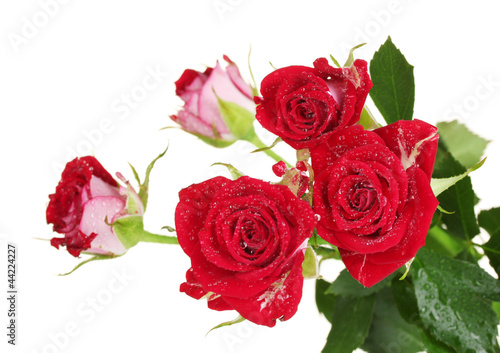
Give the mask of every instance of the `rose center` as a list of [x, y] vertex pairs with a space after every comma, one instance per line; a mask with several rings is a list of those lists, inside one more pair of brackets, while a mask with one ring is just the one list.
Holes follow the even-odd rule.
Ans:
[[266, 239], [265, 238], [262, 227], [257, 224], [254, 220], [248, 219], [244, 219], [241, 223], [239, 231], [240, 233], [240, 240], [239, 244], [242, 251], [249, 255], [253, 255], [257, 252], [262, 248]]
[[290, 115], [297, 119], [303, 123], [312, 123], [315, 117], [315, 113], [314, 109], [311, 109], [309, 102], [302, 98], [297, 98], [290, 103], [291, 106], [290, 111]]
[[377, 198], [376, 192], [370, 185], [366, 185], [362, 183], [357, 185], [350, 193], [349, 197], [350, 205], [359, 212], [363, 212], [370, 209], [373, 204]]

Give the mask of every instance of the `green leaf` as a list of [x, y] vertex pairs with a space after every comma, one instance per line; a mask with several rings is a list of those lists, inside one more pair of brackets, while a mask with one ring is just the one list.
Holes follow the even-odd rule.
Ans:
[[231, 326], [231, 325], [239, 323], [245, 321], [246, 319], [240, 315], [236, 318], [236, 319], [222, 323], [214, 327], [208, 331], [206, 335], [207, 335], [212, 331], [219, 328], [227, 326]]
[[224, 166], [227, 168], [231, 175], [234, 181], [240, 177], [245, 175], [240, 171], [230, 164], [223, 163], [217, 162], [218, 163], [214, 163], [210, 166], [219, 165]]
[[[451, 234], [463, 239], [470, 240], [479, 233], [479, 228], [477, 224], [474, 208], [475, 200], [476, 196], [472, 188], [472, 184], [469, 176], [467, 176], [439, 194], [438, 198], [441, 207], [453, 214], [442, 214], [442, 221], [447, 227], [447, 231]], [[443, 143], [439, 142], [435, 166], [433, 173], [433, 178], [444, 178], [465, 173], [466, 169], [454, 158]]]
[[240, 139], [249, 133], [253, 128], [253, 123], [255, 119], [254, 114], [246, 109], [235, 103], [223, 100], [217, 96], [220, 111], [223, 118], [228, 128], [231, 133], [236, 139]]
[[415, 353], [423, 351], [425, 349], [420, 330], [417, 326], [408, 323], [403, 319], [399, 313], [391, 288], [387, 287], [376, 294], [376, 299], [371, 327], [367, 338], [361, 348], [370, 353], [402, 352], [409, 353]]
[[365, 45], [367, 43], [362, 43], [352, 48], [349, 53], [348, 58], [345, 63], [344, 66], [345, 67], [349, 67], [353, 64], [354, 60], [354, 51], [359, 48]]
[[429, 353], [453, 353], [457, 352], [450, 347], [436, 340], [425, 328], [419, 314], [416, 296], [415, 297], [414, 287], [408, 278], [403, 281], [394, 278], [392, 282], [392, 290], [395, 302], [399, 313], [404, 320], [405, 321], [412, 326], [418, 329], [420, 336], [420, 340], [426, 348], [425, 351]]
[[490, 239], [482, 247], [486, 256], [488, 257], [490, 264], [494, 269], [496, 273], [500, 275], [500, 208], [495, 208], [488, 210], [484, 210], [479, 214], [478, 219], [479, 225], [487, 231], [490, 235]]
[[408, 63], [403, 55], [392, 42], [390, 36], [376, 53], [370, 63], [370, 75], [373, 83], [373, 87], [370, 91], [370, 95], [382, 115], [388, 124], [392, 123], [398, 120], [411, 120], [413, 115], [415, 90], [413, 66]]
[[360, 297], [346, 297], [340, 296], [336, 299], [332, 321], [332, 328], [328, 335], [326, 344], [321, 353], [351, 353], [363, 343], [368, 333], [371, 323], [375, 299], [375, 295], [372, 295]]
[[437, 124], [440, 138], [443, 141], [447, 148], [453, 155], [464, 167], [469, 168], [478, 163], [483, 155], [485, 149], [489, 142], [489, 141], [478, 136], [471, 132], [465, 125], [461, 124], [457, 121], [452, 121], [450, 122], [441, 122]]
[[138, 244], [142, 239], [144, 234], [143, 217], [141, 216], [128, 216], [117, 219], [112, 223], [113, 230], [124, 247], [128, 249]]
[[[483, 165], [487, 158], [485, 158], [467, 170], [467, 171], [459, 175], [447, 178], [431, 178], [431, 187], [436, 197], [449, 188], [467, 176], [472, 172], [478, 169]], [[443, 212], [450, 214], [454, 212]]]
[[313, 249], [309, 246], [306, 249], [304, 256], [304, 260], [302, 264], [302, 271], [304, 279], [306, 279], [317, 278], [319, 274], [318, 261], [316, 255], [316, 254]]
[[334, 295], [325, 293], [326, 289], [332, 284], [322, 279], [317, 279], [316, 281], [315, 296], [316, 304], [319, 312], [323, 314], [327, 320], [331, 323], [333, 315], [335, 303], [337, 297]]
[[500, 283], [476, 265], [446, 257], [422, 247], [417, 256], [413, 265], [415, 269], [414, 278], [415, 293], [418, 304], [420, 317], [424, 326], [439, 340], [454, 348], [458, 353], [479, 352], [495, 352], [498, 320], [492, 308], [491, 300], [500, 300]]
[[352, 277], [350, 273], [346, 269], [342, 270], [337, 278], [327, 290], [326, 293], [344, 296], [355, 297], [361, 297], [368, 296], [379, 291], [389, 284], [395, 274], [390, 275], [390, 276], [373, 286], [368, 288], [365, 287]]

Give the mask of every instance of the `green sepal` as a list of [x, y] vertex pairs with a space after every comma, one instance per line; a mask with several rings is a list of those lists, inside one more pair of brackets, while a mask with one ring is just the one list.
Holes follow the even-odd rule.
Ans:
[[337, 60], [331, 55], [330, 54], [330, 58], [332, 61], [337, 67], [338, 68], [342, 67], [341, 66]]
[[176, 231], [175, 228], [174, 228], [170, 226], [166, 225], [167, 226], [164, 226], [160, 229], [165, 229], [169, 232], [174, 232]]
[[120, 241], [127, 250], [136, 245], [142, 240], [144, 234], [143, 217], [141, 216], [127, 216], [118, 219], [113, 222], [112, 226], [114, 232]]
[[255, 119], [254, 114], [246, 109], [235, 103], [223, 100], [216, 94], [221, 115], [226, 125], [230, 132], [236, 139], [240, 139], [249, 133], [253, 128], [253, 123]]
[[359, 124], [364, 127], [365, 130], [372, 130], [381, 127], [381, 126], [375, 119], [369, 110], [366, 106], [364, 106], [362, 111], [360, 117], [358, 124]]
[[269, 146], [259, 148], [255, 150], [251, 151], [251, 153], [262, 152], [268, 151], [269, 150], [276, 146], [278, 143], [282, 142], [282, 139], [279, 137], [277, 137], [273, 143]]
[[178, 126], [168, 126], [160, 129], [160, 130], [173, 129], [179, 129], [194, 136], [203, 141], [203, 142], [216, 148], [224, 148], [229, 146], [233, 144], [237, 140], [222, 140], [215, 126], [215, 124], [212, 125], [212, 126], [215, 138], [215, 139], [210, 137], [185, 130], [182, 127]]
[[[163, 153], [157, 156], [148, 166], [146, 170], [144, 181], [142, 183], [136, 170], [129, 162], [129, 164], [133, 172], [134, 176], [136, 180], [139, 185], [139, 191], [138, 195], [142, 202], [144, 211], [146, 210], [147, 206], [148, 198], [149, 178], [153, 167], [157, 160], [164, 156], [168, 149], [168, 146]], [[136, 213], [134, 212], [130, 212], [131, 214]], [[128, 199], [132, 199], [129, 196]]]
[[225, 148], [233, 144], [237, 140], [224, 140], [219, 138], [215, 139], [199, 134], [194, 133], [190, 133], [193, 135], [197, 137], [201, 140], [207, 144], [212, 146], [216, 148]]
[[163, 152], [156, 157], [148, 166], [146, 170], [144, 181], [141, 185], [139, 193], [139, 196], [143, 202], [144, 208], [145, 211], [147, 206], [148, 196], [149, 180], [150, 174], [157, 160], [158, 160], [164, 156], [168, 149], [168, 147], [167, 147], [164, 152]]
[[252, 81], [252, 85], [250, 85], [251, 87], [253, 96], [259, 96], [259, 92], [257, 88], [256, 80], [255, 80], [251, 66], [250, 60], [252, 49], [250, 45], [247, 61], [248, 61], [248, 67], [249, 71]]
[[233, 179], [234, 180], [235, 180], [245, 175], [245, 174], [240, 171], [230, 164], [218, 162], [216, 163], [214, 163], [210, 166], [219, 165], [226, 167], [230, 173]]
[[222, 323], [214, 327], [207, 332], [206, 336], [212, 331], [219, 328], [227, 326], [230, 326], [235, 324], [240, 323], [246, 320], [245, 318], [240, 315], [236, 318], [236, 319]]
[[344, 66], [345, 67], [349, 67], [353, 64], [354, 60], [354, 54], [353, 54], [355, 50], [365, 45], [367, 43], [362, 43], [352, 48], [349, 53], [348, 58], [345, 63]]
[[315, 251], [309, 246], [308, 246], [304, 254], [304, 260], [302, 264], [302, 272], [304, 279], [318, 278], [319, 274], [318, 259], [317, 259]]
[[77, 265], [69, 272], [62, 274], [57, 275], [60, 276], [66, 276], [72, 273], [82, 266], [86, 264], [94, 261], [111, 259], [119, 257], [123, 255], [95, 255], [90, 258], [81, 262]]
[[[485, 158], [470, 168], [465, 172], [459, 175], [447, 178], [431, 178], [431, 187], [435, 196], [437, 197], [439, 195], [444, 191], [454, 185], [459, 181], [466, 177], [472, 172], [478, 169], [483, 165], [486, 160], [486, 156]], [[446, 212], [445, 213], [451, 214], [454, 212]]]

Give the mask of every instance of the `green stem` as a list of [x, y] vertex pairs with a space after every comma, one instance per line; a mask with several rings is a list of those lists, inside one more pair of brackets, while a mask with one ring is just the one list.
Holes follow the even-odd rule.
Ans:
[[[248, 135], [243, 138], [244, 139], [252, 144], [259, 149], [262, 148], [268, 147], [263, 143], [255, 133], [253, 130], [252, 133]], [[293, 167], [285, 160], [270, 149], [267, 149], [262, 151], [272, 158], [277, 162], [284, 161], [289, 168]]]
[[497, 254], [500, 254], [500, 251], [490, 248], [480, 244], [474, 243], [472, 243], [472, 245], [482, 248], [483, 250]]
[[167, 236], [154, 234], [146, 231], [144, 231], [144, 234], [142, 239], [140, 240], [143, 242], [157, 243], [166, 244], [174, 244], [178, 245], [179, 243], [177, 237], [171, 236]]
[[426, 240], [426, 245], [427, 247], [446, 255], [452, 257], [456, 256], [467, 247], [460, 240], [456, 239], [452, 236], [445, 230], [438, 226], [433, 226], [435, 227], [430, 228]]

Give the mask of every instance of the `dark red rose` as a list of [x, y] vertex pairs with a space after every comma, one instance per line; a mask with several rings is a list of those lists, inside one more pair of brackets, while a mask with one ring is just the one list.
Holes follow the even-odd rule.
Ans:
[[127, 197], [132, 197], [138, 208], [134, 213], [143, 214], [142, 202], [136, 193], [130, 188], [120, 187], [116, 180], [110, 175], [94, 157], [88, 156], [87, 157], [77, 158], [67, 164], [54, 194], [49, 195], [50, 200], [46, 212], [47, 223], [53, 223], [53, 231], [64, 234], [64, 238], [53, 238], [50, 244], [57, 248], [64, 244], [68, 252], [76, 257], [83, 251], [96, 254], [108, 254], [119, 255], [124, 253], [126, 249], [115, 234], [111, 225], [118, 218], [130, 215], [127, 209]]
[[192, 185], [179, 192], [180, 201], [176, 209], [175, 218], [176, 229], [179, 243], [185, 252], [191, 259], [191, 266], [186, 275], [186, 282], [181, 285], [180, 290], [197, 299], [207, 295], [209, 308], [216, 310], [235, 310], [243, 317], [255, 323], [272, 327], [277, 319], [286, 320], [295, 314], [302, 295], [303, 276], [302, 267], [307, 240], [312, 234], [315, 224], [314, 215], [308, 203], [296, 197], [286, 186], [273, 184], [248, 177], [241, 177], [234, 181], [220, 176], [201, 183]]
[[364, 103], [372, 84], [367, 71], [367, 63], [363, 60], [356, 60], [350, 68], [333, 68], [324, 57], [314, 61], [314, 68], [302, 66], [291, 66], [278, 69], [265, 77], [261, 84], [261, 90], [262, 98], [256, 96], [257, 109], [256, 118], [265, 128], [278, 136], [295, 149], [312, 148], [340, 129], [355, 124], [359, 119]]
[[351, 275], [368, 288], [377, 283], [412, 259], [423, 245], [435, 210], [438, 204], [430, 186], [430, 180], [437, 150], [438, 137], [436, 128], [422, 121], [400, 121], [372, 131], [365, 131], [360, 125], [347, 128], [334, 135], [324, 144], [311, 151], [313, 169], [316, 176], [313, 189], [313, 199], [314, 211], [321, 217], [317, 227], [318, 234], [327, 241], [338, 247], [343, 261]]

